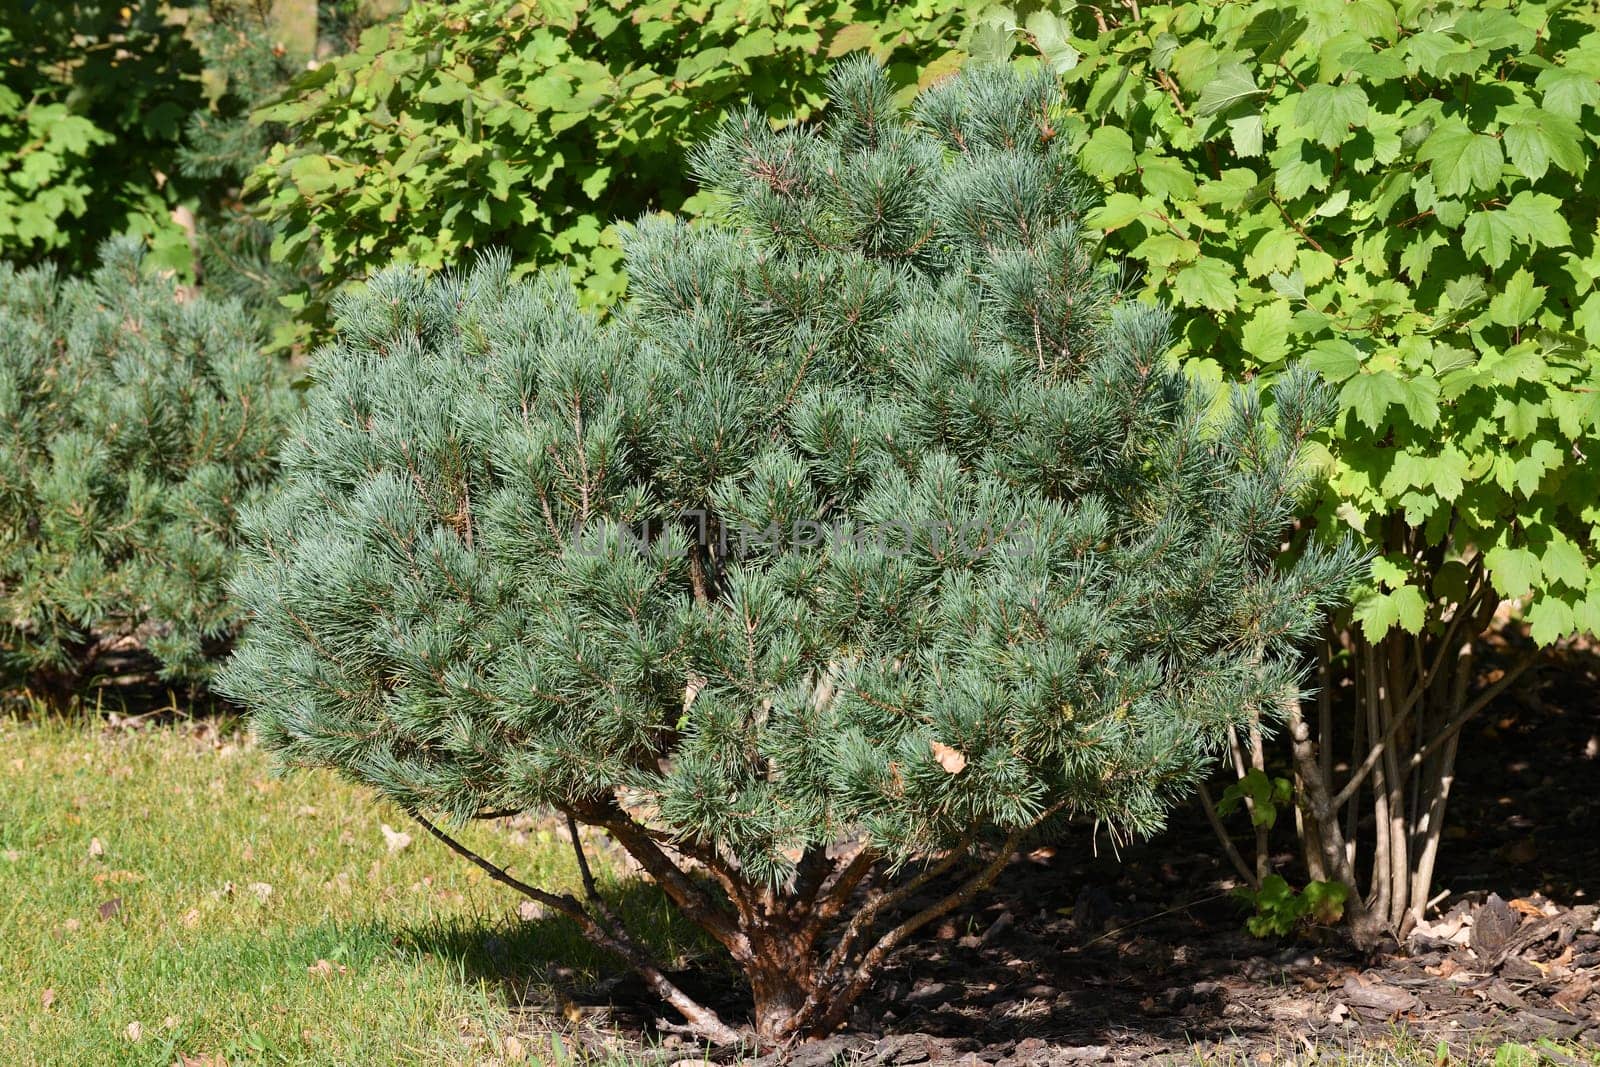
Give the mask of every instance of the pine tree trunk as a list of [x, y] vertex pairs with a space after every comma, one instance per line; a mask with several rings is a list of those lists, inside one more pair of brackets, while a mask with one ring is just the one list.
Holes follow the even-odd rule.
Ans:
[[801, 1032], [803, 1011], [818, 991], [817, 960], [807, 939], [803, 938], [799, 930], [786, 924], [775, 923], [751, 932], [753, 958], [744, 964], [753, 999], [753, 1021], [758, 1041], [764, 1049], [796, 1037], [821, 1036]]
[[754, 1004], [753, 1020], [757, 1037], [762, 1047], [767, 1048], [793, 1037], [799, 1025], [799, 1016], [811, 990], [801, 977], [787, 972], [784, 968], [759, 965], [751, 968], [749, 972]]

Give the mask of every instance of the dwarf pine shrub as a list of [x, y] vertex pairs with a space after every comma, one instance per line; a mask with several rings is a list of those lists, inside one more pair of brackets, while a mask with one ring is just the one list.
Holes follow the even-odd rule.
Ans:
[[[285, 489], [251, 519], [251, 543], [236, 591], [256, 620], [226, 672], [226, 689], [253, 707], [259, 734], [291, 763], [332, 766], [379, 789], [464, 855], [441, 821], [541, 810], [607, 831], [736, 962], [751, 984], [756, 1036], [764, 1043], [834, 1030], [894, 947], [987, 887], [1023, 841], [1080, 815], [1146, 833], [1202, 773], [1228, 726], [1296, 697], [1301, 671], [1294, 651], [1353, 572], [1348, 549], [1313, 545], [1287, 563], [1278, 554], [1301, 484], [1301, 447], [1328, 405], [1311, 378], [1286, 376], [1267, 403], [1247, 391], [1222, 406], [1164, 366], [1169, 320], [1159, 309], [1121, 302], [1078, 228], [1087, 201], [1053, 126], [1053, 82], [987, 69], [930, 90], [902, 115], [880, 70], [851, 62], [837, 70], [825, 122], [776, 132], [759, 113], [737, 115], [694, 158], [719, 202], [716, 225], [642, 221], [626, 237], [629, 296], [603, 322], [580, 311], [569, 289], [510, 280], [507, 261], [491, 256], [459, 276], [393, 269], [341, 304], [338, 340], [315, 359], [309, 405], [284, 450]], [[473, 855], [500, 879], [562, 913], [641, 972], [708, 1039], [734, 1040], [736, 1030], [684, 994], [628, 935], [586, 878], [585, 900], [532, 887]]]
[[123, 240], [102, 247], [103, 265], [88, 279], [64, 279], [49, 267], [18, 271], [0, 264], [0, 688], [30, 686], [42, 697], [68, 696], [99, 677], [156, 672], [168, 682], [201, 682], [230, 643], [238, 621], [225, 587], [235, 559], [236, 515], [269, 484], [293, 399], [280, 366], [262, 356], [254, 328], [238, 306], [199, 298], [183, 300], [172, 282], [143, 270], [139, 242]]

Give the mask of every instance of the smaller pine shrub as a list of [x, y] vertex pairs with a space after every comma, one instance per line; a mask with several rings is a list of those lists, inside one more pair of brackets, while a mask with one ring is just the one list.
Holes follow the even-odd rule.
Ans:
[[295, 400], [281, 366], [263, 356], [255, 330], [238, 304], [182, 297], [171, 281], [148, 273], [137, 241], [112, 241], [102, 248], [103, 264], [89, 279], [63, 279], [51, 266], [21, 270], [0, 264], [0, 687], [28, 686], [41, 696], [62, 697], [107, 676], [156, 675], [169, 682], [203, 682], [214, 659], [230, 646], [236, 619], [225, 590], [235, 552], [235, 516], [271, 482], [279, 439]]

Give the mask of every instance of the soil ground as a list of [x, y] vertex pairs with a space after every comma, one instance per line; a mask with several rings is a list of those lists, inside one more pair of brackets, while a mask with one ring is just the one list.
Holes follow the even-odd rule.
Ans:
[[[851, 1033], [796, 1053], [794, 1064], [989, 1062], [1010, 1067], [1028, 1064], [1326, 1061], [1529, 1064], [1600, 1063], [1600, 733], [1600, 657], [1581, 651], [1557, 657], [1473, 724], [1463, 751], [1438, 887], [1449, 890], [1442, 917], [1402, 949], [1359, 955], [1331, 931], [1309, 930], [1293, 941], [1255, 939], [1242, 928], [1245, 915], [1207, 825], [1198, 810], [1179, 811], [1164, 835], [1113, 854], [1102, 833], [1097, 850], [1087, 828], [1078, 839], [1017, 858], [990, 893], [896, 958], [854, 1020]], [[625, 978], [571, 991], [584, 1025], [563, 1027], [569, 1041], [596, 1054], [673, 1061], [697, 1053], [650, 1028], [659, 1011], [640, 985]], [[705, 975], [686, 974], [690, 989], [737, 1016], [738, 1000], [717, 993]], [[546, 1011], [533, 1003], [527, 1020], [535, 1031]]]

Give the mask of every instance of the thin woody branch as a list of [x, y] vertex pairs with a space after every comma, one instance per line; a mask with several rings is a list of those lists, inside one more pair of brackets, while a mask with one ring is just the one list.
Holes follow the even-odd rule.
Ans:
[[862, 957], [830, 997], [827, 1007], [818, 1015], [815, 1029], [820, 1033], [830, 1032], [843, 1023], [850, 1009], [869, 984], [873, 976], [888, 956], [916, 931], [965, 905], [990, 886], [1014, 856], [1025, 836], [1062, 808], [1065, 804], [1057, 803], [1032, 822], [1011, 832], [997, 849], [994, 857], [958, 889], [926, 907], [883, 934]]
[[[620, 957], [642, 976], [654, 992], [678, 1011], [698, 1035], [723, 1046], [740, 1043], [741, 1035], [723, 1023], [716, 1013], [694, 1001], [670, 980], [644, 949], [620, 930], [608, 931], [588, 913], [578, 901], [568, 895], [557, 895], [524, 882], [455, 839], [419, 812], [411, 812], [412, 817], [432, 835], [461, 857], [473, 863], [495, 880], [571, 919], [593, 944]], [[586, 885], [593, 884], [586, 875]]]

